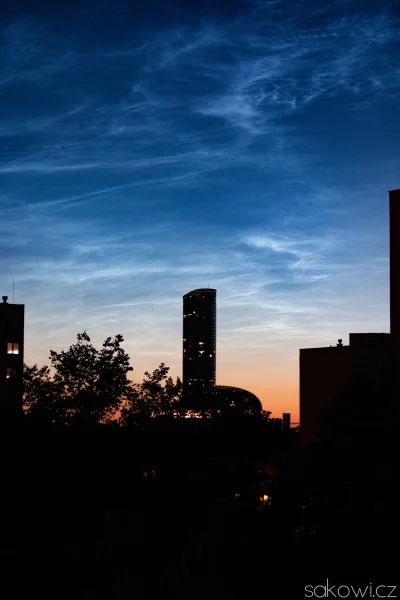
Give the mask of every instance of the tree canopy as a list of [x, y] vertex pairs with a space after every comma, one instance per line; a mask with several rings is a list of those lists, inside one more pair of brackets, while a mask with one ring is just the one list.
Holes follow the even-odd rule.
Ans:
[[109, 337], [103, 342], [101, 349], [96, 349], [85, 331], [77, 334], [77, 342], [66, 351], [56, 352], [50, 350], [50, 360], [54, 375], [48, 367], [24, 366], [24, 410], [28, 417], [40, 416], [55, 422], [69, 425], [80, 423], [107, 423], [114, 419], [126, 398], [131, 392], [132, 384], [128, 378], [128, 373], [134, 369], [129, 364], [129, 355], [122, 349], [123, 335], [117, 335], [113, 338]]
[[170, 417], [177, 416], [180, 406], [179, 404], [182, 390], [182, 383], [178, 377], [175, 384], [172, 377], [168, 376], [169, 368], [163, 362], [152, 373], [146, 372], [144, 380], [141, 384], [134, 384], [131, 394], [126, 399], [126, 401], [121, 411], [121, 418], [120, 420], [122, 425], [129, 425], [145, 421], [153, 417]]
[[28, 418], [46, 422], [66, 425], [119, 423], [128, 426], [132, 425], [151, 417], [170, 416], [177, 411], [182, 386], [178, 377], [176, 384], [168, 375], [169, 369], [163, 362], [152, 373], [146, 372], [142, 383], [133, 383], [128, 377], [128, 373], [134, 369], [129, 365], [129, 356], [122, 347], [123, 336], [108, 337], [103, 343], [101, 349], [96, 349], [91, 342], [89, 335], [85, 332], [77, 334], [77, 342], [66, 351], [57, 352], [50, 351], [51, 368], [24, 365], [24, 393], [23, 406], [25, 414]]

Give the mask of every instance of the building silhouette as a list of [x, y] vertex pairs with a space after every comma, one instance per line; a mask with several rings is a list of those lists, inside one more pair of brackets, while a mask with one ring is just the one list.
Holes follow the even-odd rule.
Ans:
[[398, 346], [400, 342], [400, 190], [389, 191], [389, 209], [390, 231], [390, 333], [394, 344]]
[[183, 297], [183, 375], [182, 379], [184, 394], [190, 393], [201, 390], [207, 391], [215, 385], [216, 381], [216, 289], [200, 288], [187, 293]]
[[22, 413], [23, 378], [24, 350], [24, 312], [25, 306], [21, 304], [8, 304], [8, 296], [2, 296], [3, 301], [0, 305], [0, 411], [3, 418], [8, 418]]
[[259, 414], [262, 409], [261, 400], [252, 393], [244, 389], [232, 386], [219, 385], [215, 385], [212, 391], [212, 396], [213, 400], [212, 405], [216, 410], [225, 411], [231, 409], [239, 414], [244, 414], [248, 413], [255, 414]]
[[260, 400], [252, 393], [237, 387], [216, 384], [216, 290], [209, 288], [200, 288], [187, 293], [183, 297], [183, 375], [182, 379], [183, 387], [183, 406], [190, 411], [210, 410], [215, 415], [229, 412], [241, 414], [252, 413], [260, 413], [262, 406]]
[[[321, 419], [337, 398], [349, 390], [381, 390], [392, 381], [392, 375], [399, 377], [400, 349], [400, 190], [389, 191], [390, 240], [390, 333], [349, 333], [349, 345], [344, 346], [341, 338], [335, 346], [328, 347], [300, 349], [300, 439], [303, 447], [320, 440], [321, 426]], [[400, 381], [397, 380], [398, 390]]]
[[349, 333], [349, 345], [337, 344], [336, 346], [305, 349], [300, 349], [300, 438], [303, 446], [319, 440], [320, 420], [324, 413], [340, 395], [351, 389], [355, 390], [367, 386], [371, 389], [380, 389], [383, 385], [389, 374], [391, 351], [390, 335], [386, 333]]

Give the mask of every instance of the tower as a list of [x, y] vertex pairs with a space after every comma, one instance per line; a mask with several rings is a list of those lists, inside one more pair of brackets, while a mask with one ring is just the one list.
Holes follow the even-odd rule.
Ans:
[[215, 386], [216, 380], [216, 290], [209, 288], [200, 288], [187, 293], [183, 297], [183, 393], [201, 389], [206, 391]]
[[390, 333], [395, 347], [398, 348], [400, 339], [400, 189], [389, 191], [390, 236]]
[[24, 312], [25, 306], [21, 304], [8, 304], [8, 296], [2, 296], [3, 301], [0, 305], [0, 410], [3, 415], [9, 417], [22, 411], [23, 377], [24, 351]]

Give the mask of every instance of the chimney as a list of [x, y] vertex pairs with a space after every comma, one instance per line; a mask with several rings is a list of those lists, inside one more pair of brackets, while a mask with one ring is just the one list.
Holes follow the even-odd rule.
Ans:
[[3, 303], [7, 303], [8, 297], [9, 296], [2, 296]]
[[400, 340], [400, 189], [389, 191], [389, 204], [390, 226], [390, 331], [393, 342], [397, 344]]

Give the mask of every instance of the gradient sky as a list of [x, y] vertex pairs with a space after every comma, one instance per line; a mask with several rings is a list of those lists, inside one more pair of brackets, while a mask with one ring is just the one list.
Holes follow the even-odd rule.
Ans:
[[15, 277], [15, 302], [26, 304], [26, 363], [48, 364], [49, 349], [66, 349], [85, 328], [96, 344], [108, 336], [122, 332], [137, 382], [163, 360], [174, 376], [181, 374], [182, 294], [208, 285], [217, 289], [217, 383], [248, 388], [275, 417], [288, 410], [298, 420], [298, 348], [335, 344], [340, 336], [347, 343], [349, 332], [389, 331], [388, 242], [388, 190], [400, 187], [400, 14], [398, 2], [271, 0], [225, 1], [110, 1], [26, 2], [13, 0], [0, 7], [0, 292], [12, 298], [12, 281]]

